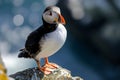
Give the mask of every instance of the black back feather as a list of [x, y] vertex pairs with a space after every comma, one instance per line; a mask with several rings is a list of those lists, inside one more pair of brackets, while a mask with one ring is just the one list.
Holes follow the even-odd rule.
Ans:
[[51, 32], [55, 30], [56, 30], [57, 26], [57, 24], [50, 24], [43, 21], [44, 23], [43, 22], [44, 25], [40, 27], [31, 33], [30, 34], [27, 38], [25, 45], [25, 49], [27, 50], [21, 50], [22, 52], [17, 56], [20, 57], [25, 57], [26, 58], [30, 57], [34, 57], [39, 53], [37, 52], [41, 52], [41, 44], [38, 42], [40, 42], [42, 37], [46, 36], [48, 35], [44, 35]]

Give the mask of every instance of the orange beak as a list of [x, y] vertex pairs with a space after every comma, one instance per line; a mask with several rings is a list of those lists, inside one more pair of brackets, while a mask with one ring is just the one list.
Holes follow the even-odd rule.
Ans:
[[64, 18], [60, 13], [59, 15], [60, 19], [60, 23], [65, 24], [66, 24], [66, 22]]

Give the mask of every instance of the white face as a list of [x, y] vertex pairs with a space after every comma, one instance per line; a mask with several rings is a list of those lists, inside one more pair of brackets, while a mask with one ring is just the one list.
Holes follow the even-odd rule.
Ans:
[[53, 24], [58, 22], [59, 17], [58, 13], [57, 13], [54, 11], [49, 10], [47, 11], [43, 14], [43, 19], [48, 23], [49, 23]]

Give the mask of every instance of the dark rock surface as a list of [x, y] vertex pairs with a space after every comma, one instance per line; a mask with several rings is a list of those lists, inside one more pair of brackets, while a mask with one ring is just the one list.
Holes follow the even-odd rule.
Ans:
[[60, 67], [56, 69], [52, 69], [52, 73], [48, 75], [45, 75], [40, 71], [36, 68], [30, 68], [23, 71], [18, 72], [14, 74], [10, 75], [10, 77], [14, 78], [16, 80], [84, 80], [82, 78], [78, 77], [73, 77], [71, 76], [71, 72], [70, 71], [59, 66]]

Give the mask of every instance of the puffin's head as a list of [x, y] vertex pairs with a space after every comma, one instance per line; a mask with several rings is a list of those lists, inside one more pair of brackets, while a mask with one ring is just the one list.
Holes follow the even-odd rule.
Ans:
[[42, 16], [44, 21], [51, 24], [62, 23], [60, 24], [65, 24], [65, 20], [63, 16], [61, 15], [60, 8], [55, 6], [50, 6], [46, 8]]

